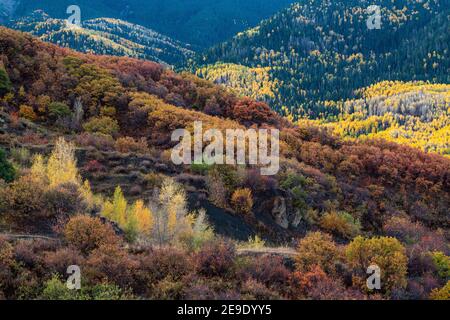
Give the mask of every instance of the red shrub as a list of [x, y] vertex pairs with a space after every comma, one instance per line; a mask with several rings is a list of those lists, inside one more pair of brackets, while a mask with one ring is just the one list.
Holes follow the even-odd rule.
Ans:
[[115, 244], [105, 244], [94, 250], [89, 256], [86, 265], [86, 278], [89, 283], [95, 283], [107, 281], [109, 283], [116, 284], [122, 288], [127, 289], [133, 286], [134, 282], [134, 276], [139, 266], [139, 263], [123, 249]]
[[67, 242], [85, 254], [87, 254], [103, 245], [118, 245], [121, 241], [119, 237], [114, 232], [114, 231], [110, 225], [102, 223], [100, 219], [84, 215], [79, 215], [70, 219], [64, 229], [64, 236]]
[[71, 265], [76, 265], [80, 266], [84, 264], [84, 259], [82, 255], [81, 255], [79, 251], [72, 248], [62, 248], [54, 252], [48, 252], [44, 253], [43, 261], [47, 271], [50, 273], [58, 273], [61, 275], [66, 275], [67, 268]]
[[254, 259], [251, 264], [247, 267], [248, 273], [256, 280], [270, 288], [273, 288], [277, 290], [282, 290], [286, 287], [290, 277], [290, 272], [285, 266], [283, 262], [283, 258], [279, 256], [269, 255], [265, 255]]
[[94, 173], [97, 172], [101, 172], [105, 171], [105, 167], [97, 160], [92, 160], [90, 161], [84, 165], [83, 169], [88, 172]]
[[215, 276], [224, 276], [229, 275], [232, 270], [234, 266], [235, 250], [234, 246], [230, 243], [222, 240], [217, 241], [213, 242], [206, 245], [199, 251], [195, 258], [197, 265], [197, 269], [200, 274], [210, 277]]

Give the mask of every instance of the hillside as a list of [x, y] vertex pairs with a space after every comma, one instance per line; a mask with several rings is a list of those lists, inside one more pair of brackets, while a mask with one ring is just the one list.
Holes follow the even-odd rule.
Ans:
[[[98, 299], [108, 297], [115, 299], [225, 299], [429, 299], [445, 294], [447, 279], [445, 264], [449, 256], [450, 159], [434, 154], [428, 154], [413, 148], [379, 140], [349, 141], [333, 136], [320, 128], [308, 125], [297, 126], [278, 115], [265, 103], [237, 96], [220, 86], [186, 73], [179, 74], [156, 63], [127, 57], [100, 56], [80, 53], [44, 42], [27, 34], [0, 27], [0, 175], [0, 233], [9, 233], [0, 237], [0, 295], [9, 299]], [[280, 132], [280, 171], [274, 176], [262, 176], [256, 165], [175, 165], [169, 157], [174, 144], [170, 138], [176, 128], [192, 128], [193, 122], [200, 120], [205, 128], [278, 128]], [[61, 279], [68, 265], [81, 265], [86, 272], [82, 291], [68, 291]], [[385, 272], [386, 285], [379, 291], [367, 293], [364, 270], [375, 261]], [[19, 240], [22, 233], [42, 236], [34, 240]], [[276, 253], [293, 255], [294, 263], [287, 263]], [[286, 249], [262, 249], [269, 246], [287, 245]]]
[[279, 0], [275, 1], [259, 0], [167, 0], [163, 1], [157, 0], [118, 0], [107, 2], [100, 0], [42, 0], [37, 2], [33, 0], [10, 0], [18, 3], [15, 13], [16, 17], [26, 16], [39, 9], [43, 10], [56, 18], [63, 19], [67, 17], [66, 10], [69, 5], [79, 5], [82, 12], [82, 20], [104, 17], [109, 17], [123, 20], [155, 30], [170, 37], [191, 45], [196, 48], [205, 48], [226, 40], [238, 32], [251, 26], [268, 17], [293, 2], [293, 0]]
[[[268, 68], [271, 82], [278, 83], [274, 93], [275, 97], [268, 100], [273, 109], [281, 113], [289, 113], [295, 117], [326, 118], [339, 115], [339, 109], [328, 107], [326, 102], [360, 98], [355, 91], [382, 81], [429, 81], [433, 83], [450, 83], [449, 49], [450, 19], [450, 2], [441, 0], [431, 1], [401, 0], [397, 1], [380, 0], [376, 1], [333, 1], [311, 0], [297, 3], [258, 24], [252, 28], [237, 34], [233, 39], [207, 50], [197, 61], [197, 65], [192, 69], [218, 69], [215, 65], [225, 63], [238, 64], [251, 68]], [[366, 9], [369, 5], [379, 5], [381, 9], [381, 29], [369, 30], [366, 24], [368, 17]], [[247, 86], [239, 82], [240, 76], [236, 74], [234, 87]], [[236, 67], [232, 70], [221, 70], [225, 73], [238, 72]], [[215, 77], [220, 78], [221, 74], [216, 72]]]
[[329, 128], [333, 134], [349, 138], [376, 138], [412, 146], [428, 152], [432, 152], [450, 156], [450, 84], [432, 84], [425, 82], [394, 82], [384, 81], [360, 90], [361, 98], [338, 102], [328, 101], [326, 106], [340, 110], [339, 116], [325, 120], [311, 120], [301, 119], [298, 123], [307, 123]]
[[69, 26], [65, 20], [61, 19], [53, 19], [44, 12], [39, 10], [34, 12], [30, 15], [7, 23], [8, 27], [33, 34], [43, 40], [74, 49], [78, 51], [109, 55], [137, 57], [171, 65], [185, 63], [187, 59], [191, 58], [194, 54], [188, 46], [161, 34], [147, 28], [117, 19], [103, 18], [99, 18], [83, 21], [81, 27]]

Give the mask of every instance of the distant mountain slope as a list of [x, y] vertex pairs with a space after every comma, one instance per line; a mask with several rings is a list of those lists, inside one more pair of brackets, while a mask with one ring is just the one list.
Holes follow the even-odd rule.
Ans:
[[[199, 66], [192, 69], [202, 69], [206, 65], [213, 69], [215, 64], [227, 63], [241, 64], [247, 67], [268, 67], [271, 80], [278, 83], [274, 98], [270, 102], [275, 110], [282, 112], [284, 106], [295, 116], [307, 116], [313, 118], [339, 115], [339, 110], [326, 107], [326, 102], [356, 98], [355, 90], [385, 80], [421, 80], [444, 83], [450, 83], [450, 61], [449, 57], [450, 29], [450, 2], [441, 0], [427, 1], [403, 0], [394, 1], [380, 0], [375, 1], [359, 0], [338, 1], [322, 0], [310, 0], [297, 3], [262, 22], [253, 28], [238, 34], [231, 40], [210, 49], [198, 59]], [[382, 24], [380, 29], [369, 30], [366, 23], [369, 16], [365, 9], [370, 5], [379, 5], [381, 9]], [[223, 75], [216, 73], [218, 79]]]
[[17, 7], [18, 3], [18, 1], [16, 0], [4, 0], [0, 1], [0, 23], [2, 23], [8, 20], [15, 11]]
[[433, 152], [450, 156], [450, 84], [432, 84], [421, 82], [395, 82], [385, 81], [360, 90], [362, 98], [335, 103], [328, 102], [343, 113], [337, 119], [329, 121], [317, 120], [300, 120], [300, 123], [318, 124], [330, 128], [334, 134], [350, 138], [379, 138], [419, 148], [427, 152]]
[[236, 33], [255, 24], [294, 2], [294, 0], [174, 0], [116, 0], [112, 1], [100, 0], [21, 0], [16, 12], [17, 16], [28, 15], [35, 10], [42, 9], [53, 17], [60, 18], [67, 18], [66, 9], [69, 5], [80, 5], [83, 20], [101, 17], [111, 17], [121, 19], [147, 27], [194, 46], [206, 48], [232, 37]]
[[203, 78], [225, 86], [229, 88], [237, 94], [241, 96], [245, 96], [262, 101], [268, 101], [275, 97], [273, 90], [276, 90], [276, 82], [271, 81], [269, 73], [270, 67], [262, 68], [251, 68], [237, 64], [221, 63], [217, 64], [203, 67], [196, 70], [196, 75], [197, 75]]
[[190, 50], [187, 45], [181, 43], [147, 28], [116, 19], [104, 18], [100, 18], [83, 21], [81, 27], [72, 26], [67, 24], [66, 20], [58, 19], [54, 19], [42, 11], [36, 11], [30, 15], [8, 23], [8, 26], [18, 30], [24, 31], [40, 37], [44, 41], [52, 42], [65, 47], [69, 47], [79, 51], [100, 54], [137, 57], [173, 65], [174, 64], [182, 63], [193, 55], [193, 51]]

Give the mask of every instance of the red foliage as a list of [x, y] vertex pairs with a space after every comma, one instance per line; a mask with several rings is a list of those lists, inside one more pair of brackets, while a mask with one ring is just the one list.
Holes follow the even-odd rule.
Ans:
[[89, 162], [85, 164], [83, 168], [85, 171], [94, 173], [97, 172], [101, 172], [105, 171], [105, 167], [97, 160], [90, 160]]
[[72, 217], [66, 225], [64, 229], [64, 236], [67, 242], [75, 247], [85, 254], [89, 253], [93, 250], [105, 245], [116, 245], [120, 243], [121, 239], [115, 235], [114, 231], [111, 226], [102, 222], [99, 218], [95, 218], [84, 215], [77, 215], [79, 216]]
[[285, 125], [285, 121], [265, 103], [256, 101], [249, 98], [243, 98], [236, 101], [234, 105], [227, 109], [226, 116], [239, 122], [244, 125], [249, 126], [255, 125], [259, 126], [264, 125], [269, 125], [274, 126], [279, 128], [282, 124]]
[[251, 277], [266, 285], [267, 287], [275, 289], [281, 292], [285, 291], [288, 285], [290, 276], [290, 272], [285, 266], [283, 262], [283, 258], [279, 256], [269, 255], [264, 255], [264, 256], [256, 258], [252, 262], [246, 269], [246, 270]]
[[234, 262], [235, 254], [235, 248], [231, 243], [223, 241], [216, 241], [211, 243], [206, 244], [198, 253], [195, 258], [197, 265], [197, 269], [198, 273], [208, 277], [215, 276], [221, 276], [225, 277], [233, 271]]
[[133, 256], [128, 254], [126, 250], [114, 244], [105, 244], [92, 251], [87, 260], [85, 273], [88, 283], [97, 283], [105, 281], [116, 284], [122, 288], [126, 289], [133, 286], [134, 280], [134, 276], [140, 264], [135, 260]]

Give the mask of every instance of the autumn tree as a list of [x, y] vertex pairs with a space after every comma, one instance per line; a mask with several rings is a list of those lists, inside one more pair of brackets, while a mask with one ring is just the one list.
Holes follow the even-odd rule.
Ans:
[[319, 232], [312, 232], [302, 239], [300, 241], [297, 248], [297, 253], [295, 257], [296, 269], [303, 272], [310, 271], [314, 266], [318, 266], [327, 273], [333, 273], [336, 269], [336, 264], [342, 261], [342, 254], [340, 249], [333, 241], [331, 236], [327, 234]]
[[359, 221], [347, 212], [339, 212], [333, 211], [326, 214], [321, 218], [319, 223], [321, 228], [328, 232], [344, 238], [351, 239], [360, 232], [361, 227]]
[[397, 239], [389, 237], [365, 238], [358, 235], [345, 249], [346, 258], [350, 267], [352, 267], [354, 272], [356, 281], [365, 288], [365, 281], [367, 268], [372, 265], [377, 265], [381, 271], [381, 277], [382, 291], [388, 293], [397, 288], [403, 288], [406, 286], [407, 264], [408, 261], [405, 253], [405, 249]]
[[187, 201], [185, 192], [181, 186], [172, 179], [166, 178], [163, 182], [161, 188], [152, 200], [150, 205], [151, 210], [154, 214], [154, 218], [155, 228], [153, 237], [156, 242], [160, 245], [180, 240], [180, 237], [192, 232], [193, 217], [189, 214], [187, 208]]
[[106, 200], [103, 204], [101, 214], [105, 217], [115, 222], [124, 230], [128, 240], [131, 241], [135, 241], [139, 235], [145, 236], [147, 239], [153, 235], [154, 221], [154, 216], [151, 210], [145, 206], [143, 200], [137, 200], [133, 205], [129, 205], [123, 194], [121, 187], [117, 185], [112, 200]]
[[253, 198], [251, 190], [247, 188], [243, 188], [245, 189], [237, 189], [233, 194], [231, 198], [231, 202], [234, 209], [237, 213], [244, 214], [250, 214], [253, 206]]
[[119, 243], [120, 239], [115, 234], [111, 226], [103, 223], [99, 218], [90, 217], [86, 215], [77, 215], [79, 216], [72, 217], [65, 226], [63, 233], [67, 242], [86, 254], [90, 253], [91, 251], [104, 245], [111, 245]]
[[80, 184], [80, 177], [78, 172], [75, 155], [75, 146], [71, 143], [67, 142], [64, 138], [60, 137], [57, 141], [53, 150], [48, 160], [47, 165], [47, 175], [50, 186], [51, 187], [64, 183], [68, 182], [78, 184]]

